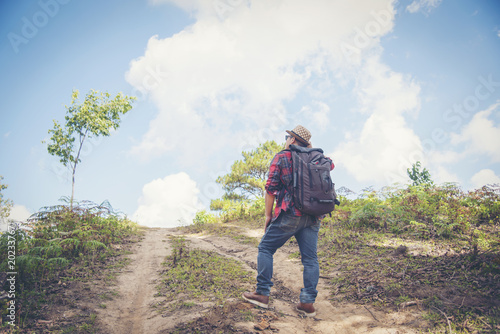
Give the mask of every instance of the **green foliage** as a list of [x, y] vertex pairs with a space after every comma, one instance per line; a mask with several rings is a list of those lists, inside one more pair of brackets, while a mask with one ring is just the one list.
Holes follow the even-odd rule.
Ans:
[[273, 157], [284, 148], [273, 141], [267, 141], [254, 150], [247, 152], [242, 152], [243, 159], [235, 161], [231, 167], [231, 172], [223, 176], [218, 177], [216, 182], [222, 185], [225, 192], [222, 198], [211, 200], [210, 209], [219, 212], [221, 221], [226, 222], [239, 219], [248, 219], [254, 217], [262, 217], [264, 214], [264, 200], [265, 184], [267, 180], [267, 175], [270, 163]]
[[0, 223], [2, 223], [5, 218], [9, 216], [12, 205], [12, 201], [8, 199], [4, 199], [3, 196], [2, 191], [6, 189], [7, 189], [8, 185], [2, 183], [3, 178], [4, 177], [0, 175]]
[[213, 215], [209, 213], [204, 210], [197, 212], [194, 219], [193, 218], [193, 223], [195, 226], [208, 224], [212, 224], [216, 222], [217, 218]]
[[413, 181], [412, 185], [416, 186], [423, 185], [432, 185], [433, 183], [431, 176], [429, 172], [426, 168], [422, 168], [424, 169], [420, 171], [421, 165], [420, 161], [417, 161], [417, 162], [413, 164], [411, 170], [408, 167], [407, 172], [409, 178]]
[[43, 282], [51, 279], [75, 263], [84, 262], [88, 265], [92, 265], [110, 253], [109, 245], [123, 241], [127, 237], [137, 232], [136, 224], [112, 212], [109, 203], [105, 202], [101, 206], [85, 202], [72, 209], [65, 205], [44, 208], [32, 216], [23, 228], [18, 228], [11, 232], [3, 233], [0, 237], [0, 252], [7, 255], [7, 248], [12, 242], [12, 238], [15, 238], [16, 252], [15, 262], [16, 270], [8, 270], [9, 264], [6, 257], [0, 263], [0, 271], [17, 271], [20, 277], [18, 283], [22, 289], [29, 290], [40, 286]]
[[[104, 259], [117, 253], [111, 245], [124, 242], [127, 237], [137, 234], [137, 225], [113, 211], [109, 203], [105, 202], [100, 205], [96, 205], [90, 202], [82, 202], [71, 208], [67, 205], [60, 205], [44, 208], [35, 214], [25, 223], [0, 235], [0, 254], [9, 254], [9, 257], [0, 257], [0, 272], [17, 272], [16, 279], [16, 305], [22, 305], [16, 318], [21, 327], [32, 318], [40, 314], [40, 305], [48, 302], [49, 292], [58, 279], [73, 279], [77, 277], [91, 277], [94, 271], [102, 265]], [[93, 324], [84, 324], [90, 329]], [[16, 254], [10, 252], [13, 246]], [[81, 272], [83, 266], [85, 271]]]
[[219, 199], [211, 201], [210, 209], [219, 212], [219, 218], [222, 222], [226, 222], [234, 220], [251, 220], [256, 218], [260, 218], [264, 216], [264, 210], [265, 206], [264, 197], [256, 197], [258, 198], [243, 200]]
[[[332, 214], [331, 218], [327, 217], [323, 222], [324, 227], [320, 232], [322, 236], [321, 241], [334, 246], [338, 249], [350, 249], [365, 241], [358, 236], [358, 231], [369, 229], [377, 232], [390, 233], [401, 237], [436, 242], [454, 242], [456, 249], [466, 252], [472, 260], [482, 258], [481, 263], [483, 270], [496, 273], [500, 272], [500, 239], [498, 233], [500, 226], [500, 188], [491, 186], [472, 191], [465, 192], [452, 182], [438, 186], [433, 185], [385, 188], [379, 192], [369, 191], [355, 199], [341, 198], [341, 204]], [[481, 254], [491, 254], [480, 258]]]
[[65, 124], [62, 127], [58, 122], [54, 120], [54, 127], [48, 131], [51, 136], [47, 149], [50, 154], [59, 157], [62, 164], [72, 170], [72, 192], [70, 206], [72, 205], [74, 192], [74, 186], [76, 167], [81, 160], [80, 155], [85, 140], [89, 138], [110, 135], [111, 130], [115, 130], [119, 127], [120, 121], [120, 116], [128, 112], [132, 107], [131, 103], [136, 99], [132, 97], [125, 96], [120, 93], [113, 98], [106, 92], [102, 93], [97, 91], [92, 90], [86, 95], [85, 100], [81, 103], [78, 102], [79, 94], [79, 90], [74, 90], [72, 94], [72, 102], [70, 106], [66, 106]]
[[498, 189], [485, 187], [480, 190], [465, 192], [455, 184], [449, 183], [438, 186], [410, 186], [406, 188], [385, 188], [379, 192], [368, 192], [353, 200], [342, 198], [340, 206], [333, 213], [333, 220], [353, 228], [358, 227], [384, 228], [396, 233], [411, 233], [423, 238], [451, 238], [467, 240], [470, 238], [477, 239], [479, 235], [475, 230], [488, 229], [499, 224], [500, 220], [500, 197]]
[[219, 211], [221, 220], [224, 222], [226, 222], [240, 218], [245, 217], [249, 206], [252, 201], [250, 200], [232, 200], [227, 198], [225, 199], [217, 199], [211, 201], [210, 209], [215, 211]]
[[376, 228], [380, 227], [384, 220], [385, 216], [386, 204], [378, 197], [376, 192], [370, 188], [365, 190], [359, 199], [352, 201], [345, 199], [347, 203], [353, 202], [352, 213], [349, 218], [349, 225], [355, 227], [366, 226]]
[[260, 218], [264, 215], [265, 209], [265, 201], [264, 197], [259, 197], [252, 201], [248, 209], [248, 215], [253, 218]]
[[365, 226], [377, 228], [381, 226], [380, 224], [384, 217], [384, 209], [385, 209], [384, 205], [377, 203], [373, 201], [368, 201], [365, 205], [353, 212], [350, 218], [350, 222], [355, 226]]
[[236, 200], [240, 200], [259, 197], [263, 197], [266, 178], [270, 162], [274, 155], [284, 148], [273, 141], [267, 141], [254, 150], [247, 152], [242, 152], [243, 159], [235, 161], [231, 167], [231, 172], [216, 179], [217, 183], [221, 184], [225, 192], [224, 199]]
[[169, 267], [164, 273], [162, 279], [162, 283], [159, 289], [159, 294], [166, 296], [168, 300], [178, 301], [166, 306], [169, 309], [175, 309], [181, 307], [191, 307], [196, 304], [193, 302], [206, 301], [211, 301], [219, 305], [223, 304], [230, 298], [239, 296], [244, 290], [240, 283], [250, 282], [253, 278], [252, 274], [243, 269], [240, 263], [233, 259], [224, 257], [215, 252], [196, 249], [190, 249], [186, 240], [182, 238], [171, 238], [172, 250], [172, 255], [166, 258], [165, 266]]

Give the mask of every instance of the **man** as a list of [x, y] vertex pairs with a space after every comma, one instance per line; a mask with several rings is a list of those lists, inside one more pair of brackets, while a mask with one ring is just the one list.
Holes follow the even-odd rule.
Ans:
[[[268, 308], [270, 291], [273, 284], [271, 280], [273, 273], [273, 254], [289, 239], [294, 235], [298, 243], [301, 255], [301, 260], [304, 267], [303, 276], [304, 288], [301, 289], [300, 302], [296, 307], [299, 312], [309, 317], [314, 317], [316, 313], [314, 303], [318, 292], [316, 288], [319, 280], [319, 265], [317, 255], [317, 243], [321, 217], [315, 217], [301, 213], [294, 204], [292, 192], [292, 154], [290, 150], [290, 145], [296, 145], [311, 148], [311, 133], [304, 127], [299, 125], [291, 131], [285, 131], [290, 135], [286, 135], [285, 149], [274, 156], [271, 163], [267, 182], [265, 188], [265, 233], [258, 247], [258, 264], [257, 287], [255, 292], [245, 292], [242, 297], [249, 302], [264, 308]], [[276, 205], [273, 216], [272, 212], [276, 198]], [[330, 169], [334, 168], [333, 162]]]

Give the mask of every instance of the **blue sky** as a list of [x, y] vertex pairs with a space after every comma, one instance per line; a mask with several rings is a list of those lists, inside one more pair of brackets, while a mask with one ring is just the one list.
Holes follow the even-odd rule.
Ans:
[[109, 137], [88, 142], [76, 175], [75, 198], [99, 203], [108, 199], [114, 207], [147, 226], [171, 226], [189, 222], [194, 213], [222, 194], [214, 178], [227, 173], [232, 162], [268, 138], [282, 143], [285, 131], [300, 123], [311, 130], [313, 144], [323, 148], [337, 164], [333, 174], [337, 187], [344, 186], [358, 192], [369, 185], [378, 188], [398, 182], [409, 182], [404, 171], [419, 159], [438, 183], [457, 182], [466, 190], [500, 181], [500, 4], [495, 0], [465, 1], [438, 0], [394, 1], [379, 0], [339, 1], [296, 1], [192, 0], [119, 1], [38, 0], [0, 2], [1, 70], [0, 174], [9, 186], [4, 195], [15, 203], [12, 218], [20, 219], [44, 206], [54, 205], [72, 191], [69, 173], [47, 151], [43, 141], [54, 120], [62, 121], [74, 88], [84, 95], [91, 89], [138, 96], [134, 108], [124, 117], [120, 128]]

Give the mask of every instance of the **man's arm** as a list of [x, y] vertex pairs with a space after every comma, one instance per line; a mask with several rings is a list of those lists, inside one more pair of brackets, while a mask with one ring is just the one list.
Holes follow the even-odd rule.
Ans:
[[271, 162], [269, 170], [268, 178], [265, 187], [265, 229], [266, 231], [272, 219], [273, 215], [273, 209], [275, 198], [279, 191], [281, 187], [280, 182], [280, 168], [279, 163], [281, 154], [277, 153]]
[[273, 216], [273, 209], [275, 198], [275, 196], [271, 195], [266, 191], [265, 194], [265, 230], [267, 230], [267, 228]]

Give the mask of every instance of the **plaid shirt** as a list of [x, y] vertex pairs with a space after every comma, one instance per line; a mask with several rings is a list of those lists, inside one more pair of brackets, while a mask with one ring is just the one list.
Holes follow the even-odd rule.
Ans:
[[[275, 156], [271, 162], [268, 178], [265, 188], [268, 194], [276, 197], [276, 205], [273, 220], [277, 218], [281, 212], [290, 212], [295, 216], [301, 216], [302, 214], [295, 206], [293, 202], [292, 187], [293, 176], [292, 171], [292, 155], [290, 150], [283, 150], [275, 155]], [[334, 165], [332, 161], [331, 169], [334, 170]], [[317, 217], [321, 219], [325, 216]]]

